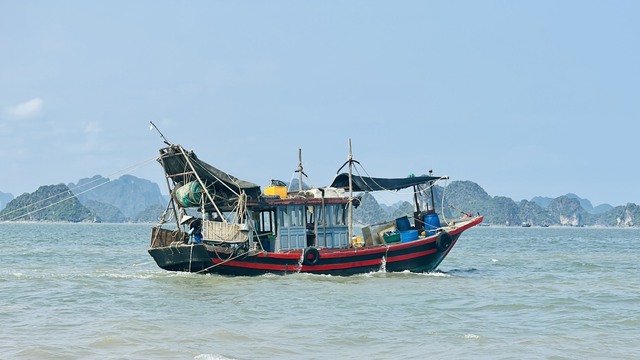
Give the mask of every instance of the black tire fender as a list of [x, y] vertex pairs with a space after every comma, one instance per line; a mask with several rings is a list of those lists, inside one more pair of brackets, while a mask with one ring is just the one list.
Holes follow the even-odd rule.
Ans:
[[438, 236], [435, 243], [437, 250], [441, 252], [447, 251], [451, 246], [453, 242], [453, 239], [451, 235], [445, 231], [442, 231]]
[[308, 247], [304, 249], [303, 256], [303, 264], [306, 265], [313, 265], [317, 264], [320, 258], [320, 254], [318, 250], [314, 247]]
[[234, 260], [245, 260], [248, 256], [247, 244], [245, 243], [240, 246], [234, 249], [233, 253], [232, 255]]

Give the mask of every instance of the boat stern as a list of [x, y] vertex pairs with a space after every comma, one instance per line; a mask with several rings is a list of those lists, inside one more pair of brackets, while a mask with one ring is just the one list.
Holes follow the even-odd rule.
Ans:
[[172, 271], [195, 272], [199, 272], [205, 270], [213, 264], [209, 255], [204, 245], [197, 245], [183, 245], [152, 248], [148, 249], [149, 254], [153, 257], [159, 267], [165, 270]]
[[212, 265], [211, 259], [204, 245], [192, 244], [187, 244], [189, 237], [187, 233], [183, 232], [178, 229], [172, 230], [157, 226], [152, 229], [151, 243], [148, 250], [149, 254], [153, 257], [159, 267], [165, 270], [174, 271], [196, 272], [201, 271]]

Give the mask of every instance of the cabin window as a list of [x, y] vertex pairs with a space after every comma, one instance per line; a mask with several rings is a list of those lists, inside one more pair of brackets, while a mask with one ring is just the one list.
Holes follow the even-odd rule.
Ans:
[[328, 226], [338, 226], [345, 225], [345, 210], [343, 206], [335, 204], [337, 205], [326, 205], [324, 211], [325, 209], [325, 213], [323, 217], [322, 208], [318, 208], [318, 215], [319, 223], [324, 224]]
[[309, 206], [307, 207], [306, 216], [306, 222], [307, 228], [312, 229], [315, 223], [315, 209], [313, 206]]
[[325, 209], [326, 212], [325, 217], [325, 221], [328, 226], [333, 226], [335, 223], [334, 219], [335, 213], [334, 206], [327, 206]]
[[324, 206], [323, 208], [319, 208], [318, 214], [317, 217], [319, 225], [329, 226], [330, 222], [330, 217], [327, 215], [330, 214], [330, 206]]
[[278, 212], [278, 219], [280, 223], [284, 227], [301, 227], [305, 226], [306, 222], [306, 212], [304, 206], [297, 205], [295, 206], [288, 206]]
[[335, 208], [335, 225], [345, 225], [345, 218], [344, 213], [345, 215], [344, 207], [339, 205], [337, 205], [333, 208]]
[[348, 243], [347, 239], [348, 235], [348, 230], [345, 224], [345, 217], [346, 209], [343, 204], [327, 204], [323, 207], [319, 206], [314, 209], [315, 220], [317, 221], [316, 227], [317, 231], [315, 240], [318, 247], [337, 248], [346, 247]]
[[307, 220], [307, 207], [303, 205], [290, 205], [283, 208], [278, 209], [277, 213], [278, 225], [278, 237], [280, 241], [280, 249], [297, 249], [306, 247], [307, 239], [307, 231], [305, 227]]
[[285, 207], [286, 208], [278, 209], [278, 219], [279, 217], [281, 224], [282, 222], [282, 226], [287, 227], [291, 226], [291, 221], [289, 218], [289, 212], [286, 210], [289, 210]]
[[274, 211], [263, 211], [258, 214], [258, 218], [256, 222], [257, 224], [257, 229], [259, 233], [271, 232], [273, 233], [275, 225], [273, 222], [274, 218]]
[[304, 207], [302, 206], [292, 206], [290, 211], [291, 215], [291, 226], [304, 226]]

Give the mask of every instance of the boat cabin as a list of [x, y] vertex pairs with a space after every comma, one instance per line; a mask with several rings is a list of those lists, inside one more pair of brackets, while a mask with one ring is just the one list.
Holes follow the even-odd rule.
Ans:
[[248, 209], [255, 231], [254, 240], [259, 241], [263, 249], [271, 252], [276, 251], [302, 249], [310, 246], [322, 248], [345, 248], [349, 246], [348, 231], [348, 225], [346, 221], [348, 198], [312, 198], [298, 197], [300, 198], [268, 199], [256, 204], [248, 204]]

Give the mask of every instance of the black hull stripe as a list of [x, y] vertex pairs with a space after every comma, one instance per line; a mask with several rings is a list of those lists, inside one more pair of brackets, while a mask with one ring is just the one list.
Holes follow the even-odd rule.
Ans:
[[223, 253], [219, 258], [215, 251], [209, 251], [202, 245], [194, 246], [155, 248], [148, 250], [161, 268], [172, 271], [196, 271], [234, 275], [259, 275], [267, 273], [283, 274], [300, 272], [308, 273], [347, 275], [377, 271], [382, 267], [383, 259], [386, 264], [386, 270], [391, 272], [408, 270], [421, 272], [434, 270], [453, 248], [462, 232], [468, 228], [478, 224], [481, 220], [477, 220], [451, 231], [452, 239], [451, 246], [444, 252], [439, 252], [435, 245], [437, 237], [435, 236], [406, 243], [362, 249], [319, 249], [320, 257], [316, 265], [301, 265], [302, 250], [285, 253], [262, 253], [247, 257], [241, 260], [225, 260], [227, 256]]

